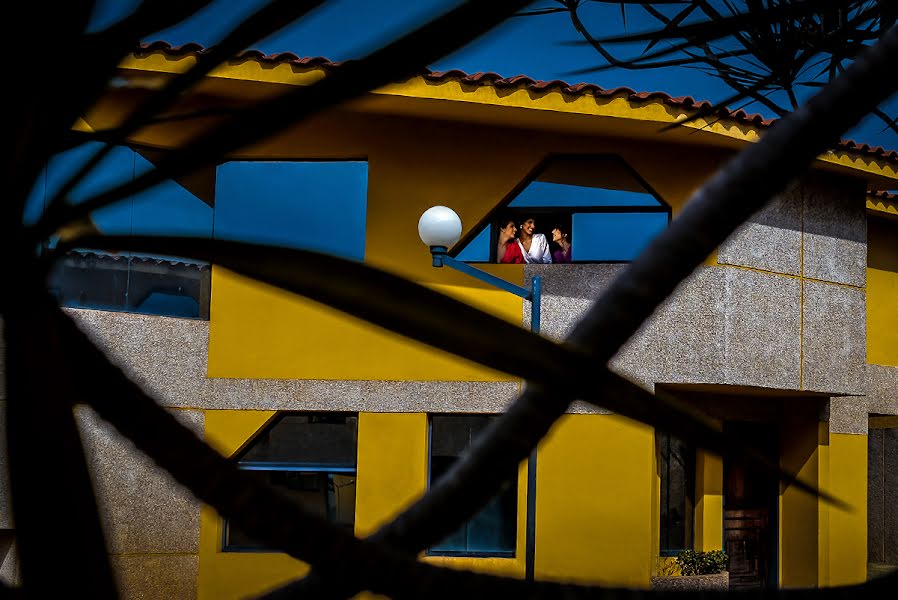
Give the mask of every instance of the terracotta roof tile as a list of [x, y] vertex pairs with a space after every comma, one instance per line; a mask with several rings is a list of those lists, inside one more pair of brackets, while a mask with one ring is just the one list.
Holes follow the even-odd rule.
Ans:
[[[628, 87], [619, 87], [608, 89], [589, 83], [570, 84], [562, 80], [542, 81], [523, 75], [508, 77], [492, 72], [480, 72], [469, 74], [461, 70], [435, 71], [425, 69], [420, 75], [430, 81], [442, 81], [457, 80], [466, 85], [486, 85], [498, 88], [517, 88], [541, 91], [556, 89], [563, 94], [574, 95], [591, 94], [601, 98], [621, 97], [633, 102], [643, 102], [656, 101], [688, 111], [710, 108], [714, 104], [705, 100], [696, 100], [689, 96], [674, 97], [662, 91], [638, 92]], [[290, 52], [267, 55], [257, 50], [247, 50], [234, 57], [236, 61], [252, 60], [269, 64], [291, 64], [299, 67], [333, 69], [348, 61], [338, 62], [322, 57], [300, 57]], [[209, 50], [194, 42], [175, 47], [161, 40], [146, 44], [141, 44], [135, 54], [139, 56], [155, 52], [161, 52], [173, 56], [199, 55]], [[841, 140], [836, 147], [841, 150], [876, 157], [898, 164], [898, 152], [849, 140]], [[718, 116], [761, 128], [769, 127], [777, 119], [768, 119], [759, 114], [722, 108], [716, 112]]]

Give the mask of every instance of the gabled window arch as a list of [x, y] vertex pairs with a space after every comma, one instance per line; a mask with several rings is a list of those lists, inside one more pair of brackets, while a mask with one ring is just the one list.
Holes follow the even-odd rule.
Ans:
[[511, 219], [520, 222], [527, 217], [535, 218], [538, 231], [551, 240], [553, 227], [559, 226], [571, 234], [573, 263], [606, 263], [627, 262], [633, 259], [652, 238], [669, 225], [671, 208], [632, 167], [617, 155], [554, 155], [545, 160], [451, 250], [449, 254], [467, 262], [498, 262], [496, 251], [500, 221]]

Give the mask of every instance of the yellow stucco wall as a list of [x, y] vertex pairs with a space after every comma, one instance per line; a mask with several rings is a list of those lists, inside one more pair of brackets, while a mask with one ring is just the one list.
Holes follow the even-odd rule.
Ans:
[[589, 582], [645, 588], [649, 585], [651, 572], [656, 566], [657, 543], [652, 515], [654, 490], [654, 434], [652, 429], [617, 416], [605, 415], [567, 415], [558, 421], [540, 447], [537, 475], [537, 506], [535, 572], [537, 578]]
[[696, 463], [695, 467], [696, 479], [694, 523], [694, 549], [703, 551], [721, 550], [723, 541], [723, 461], [721, 457], [699, 449], [696, 454]]
[[856, 584], [866, 580], [867, 560], [867, 488], [868, 440], [866, 435], [830, 433], [829, 440], [827, 490], [848, 505], [847, 509], [831, 505], [826, 512], [828, 537], [825, 547], [827, 551], [827, 579], [819, 584], [831, 586]]
[[[818, 499], [790, 485], [780, 484], [779, 505], [779, 581], [782, 588], [800, 588], [817, 586], [820, 571], [819, 559], [821, 523]], [[817, 423], [815, 419], [790, 421], [780, 432], [780, 465], [787, 471], [795, 474], [802, 480], [813, 485], [821, 485], [820, 446], [828, 444], [826, 423]]]
[[867, 309], [867, 362], [872, 364], [898, 366], [898, 218], [868, 212]]
[[822, 587], [856, 584], [866, 580], [867, 538], [867, 435], [831, 433], [827, 423], [814, 424], [808, 421], [801, 423], [790, 423], [781, 438], [781, 465], [845, 503], [847, 507], [834, 506], [825, 500], [814, 498], [789, 486], [781, 486], [780, 503], [780, 581], [783, 588]]
[[356, 535], [365, 536], [370, 535], [424, 493], [427, 487], [427, 415], [423, 413], [359, 413], [357, 503], [355, 521]]
[[[426, 284], [514, 323], [521, 323], [522, 300], [449, 269], [433, 269], [427, 249], [417, 237], [417, 221], [423, 211], [435, 204], [447, 204], [459, 212], [466, 230], [474, 226], [498, 204], [550, 153], [619, 154], [672, 206], [675, 217], [691, 194], [726, 155], [718, 151], [696, 151], [686, 157], [674, 147], [660, 144], [651, 147], [618, 140], [562, 137], [546, 133], [530, 133], [460, 124], [392, 119], [363, 119], [343, 114], [337, 121], [324, 118], [247, 151], [241, 159], [368, 157], [369, 165], [365, 262]], [[216, 377], [420, 380], [500, 380], [506, 377], [347, 318], [334, 311], [251, 282], [215, 266], [213, 273], [208, 375]], [[523, 268], [518, 265], [492, 265], [484, 268], [514, 283], [523, 284]], [[496, 139], [503, 139], [501, 153], [495, 150]]]

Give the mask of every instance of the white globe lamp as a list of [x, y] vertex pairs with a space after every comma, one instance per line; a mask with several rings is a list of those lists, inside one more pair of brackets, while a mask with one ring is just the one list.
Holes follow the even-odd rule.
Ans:
[[419, 235], [423, 243], [432, 248], [437, 247], [445, 250], [452, 246], [459, 240], [462, 230], [462, 222], [456, 212], [447, 206], [433, 206], [424, 212], [419, 219], [418, 228]]

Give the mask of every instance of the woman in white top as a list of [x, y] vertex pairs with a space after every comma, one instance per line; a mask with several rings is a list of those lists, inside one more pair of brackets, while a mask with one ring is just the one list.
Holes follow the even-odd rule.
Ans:
[[528, 218], [521, 222], [518, 243], [521, 247], [526, 264], [540, 263], [547, 264], [552, 262], [551, 253], [548, 242], [544, 234], [538, 233], [534, 233], [536, 227], [534, 218]]

